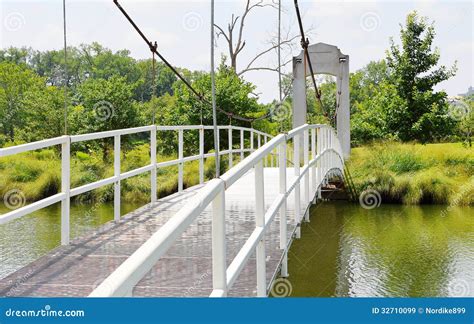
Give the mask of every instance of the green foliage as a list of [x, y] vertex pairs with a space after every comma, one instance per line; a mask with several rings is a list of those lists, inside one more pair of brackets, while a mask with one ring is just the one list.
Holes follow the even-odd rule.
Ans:
[[433, 91], [434, 86], [443, 81], [447, 80], [455, 74], [455, 67], [449, 69], [444, 66], [437, 67], [440, 58], [439, 49], [432, 49], [432, 45], [435, 35], [433, 24], [428, 23], [426, 18], [420, 18], [415, 11], [407, 15], [406, 26], [401, 28], [401, 47], [396, 45], [392, 40], [390, 49], [387, 53], [387, 63], [391, 70], [391, 79], [397, 90], [398, 96], [402, 99], [404, 104], [388, 112], [389, 118], [386, 122], [390, 132], [396, 134], [402, 141], [417, 140], [427, 142], [438, 136], [449, 135], [454, 125], [453, 120], [447, 116], [447, 110], [446, 93]]

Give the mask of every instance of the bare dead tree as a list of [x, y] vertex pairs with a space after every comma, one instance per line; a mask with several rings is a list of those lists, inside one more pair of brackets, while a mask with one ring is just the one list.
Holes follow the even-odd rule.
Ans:
[[[229, 57], [231, 65], [239, 76], [250, 71], [265, 70], [274, 72], [278, 72], [278, 66], [268, 66], [257, 64], [263, 56], [278, 49], [278, 39], [274, 35], [268, 43], [268, 47], [256, 54], [241, 70], [237, 70], [237, 63], [239, 55], [245, 47], [246, 43], [244, 39], [244, 33], [246, 18], [248, 18], [249, 14], [259, 8], [270, 7], [278, 10], [277, 4], [273, 2], [269, 3], [261, 0], [254, 3], [250, 0], [247, 0], [244, 12], [240, 17], [232, 14], [231, 19], [227, 26], [226, 30], [222, 27], [216, 24], [214, 25], [217, 29], [217, 36], [218, 38], [222, 36], [225, 40], [228, 48]], [[291, 31], [289, 30], [284, 33], [280, 43], [280, 46], [290, 52], [295, 46], [295, 40], [299, 39], [299, 34], [291, 35]], [[283, 60], [280, 67], [283, 67], [290, 63], [292, 59], [290, 57]]]

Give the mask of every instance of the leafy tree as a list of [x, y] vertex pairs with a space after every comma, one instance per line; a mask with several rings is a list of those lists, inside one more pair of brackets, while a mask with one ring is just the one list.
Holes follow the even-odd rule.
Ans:
[[[221, 63], [216, 73], [216, 102], [219, 109], [217, 112], [217, 125], [225, 125], [232, 122], [233, 125], [250, 126], [248, 122], [242, 121], [235, 119], [229, 118], [223, 111], [239, 116], [253, 118], [266, 114], [262, 107], [257, 101], [253, 93], [255, 89], [254, 85], [237, 76], [234, 70], [223, 63]], [[212, 106], [198, 99], [182, 82], [178, 81], [175, 85], [176, 105], [173, 118], [168, 124], [201, 124], [201, 115], [203, 125], [212, 125]], [[211, 100], [211, 81], [210, 74], [206, 73], [200, 73], [192, 84], [194, 88], [210, 102]], [[212, 144], [211, 135], [207, 131], [208, 141], [206, 139], [207, 149], [212, 149]], [[222, 140], [223, 145], [226, 145], [226, 136]]]
[[[75, 106], [70, 113], [70, 119], [71, 131], [76, 134], [88, 133], [118, 129], [133, 127], [138, 126], [139, 120], [136, 106], [133, 101], [133, 86], [128, 84], [125, 78], [118, 76], [113, 76], [108, 79], [89, 79], [80, 85], [78, 89], [77, 98], [74, 98], [75, 102]], [[103, 150], [104, 158], [107, 158], [111, 145], [110, 141], [105, 141], [101, 146]]]
[[449, 133], [454, 121], [444, 117], [447, 111], [446, 92], [434, 92], [433, 87], [439, 83], [448, 79], [455, 74], [455, 66], [451, 68], [444, 66], [437, 67], [440, 56], [438, 48], [432, 49], [432, 44], [435, 34], [433, 23], [428, 23], [426, 18], [418, 16], [417, 12], [412, 12], [407, 17], [405, 27], [401, 26], [401, 47], [395, 44], [392, 38], [390, 49], [387, 53], [387, 63], [391, 71], [392, 81], [396, 87], [398, 96], [403, 99], [404, 104], [389, 112], [390, 119], [388, 123], [389, 131], [395, 134], [403, 141], [414, 140], [420, 140], [424, 142], [430, 140], [435, 136], [439, 136]]
[[136, 65], [140, 72], [140, 77], [135, 92], [135, 99], [144, 102], [151, 100], [154, 93], [157, 98], [167, 93], [171, 95], [173, 94], [173, 84], [176, 82], [177, 78], [173, 72], [162, 62], [156, 62], [155, 65], [156, 72], [155, 77], [155, 89], [153, 89], [153, 70], [152, 59], [139, 61]]
[[35, 104], [34, 100], [27, 100], [27, 98], [32, 98], [39, 97], [41, 91], [44, 87], [44, 79], [38, 76], [24, 65], [18, 65], [14, 63], [6, 62], [0, 62], [0, 126], [4, 135], [8, 137], [10, 141], [15, 141], [15, 131], [19, 128], [23, 128], [27, 121], [26, 117], [28, 110]]
[[460, 135], [464, 142], [470, 147], [472, 147], [472, 140], [474, 129], [474, 95], [472, 95], [463, 99], [462, 104], [465, 110], [461, 111], [462, 115], [458, 126]]

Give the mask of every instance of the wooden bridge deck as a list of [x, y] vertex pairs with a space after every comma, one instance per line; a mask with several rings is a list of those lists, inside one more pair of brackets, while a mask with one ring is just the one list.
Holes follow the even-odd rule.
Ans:
[[[76, 239], [68, 246], [58, 247], [43, 257], [8, 276], [0, 281], [0, 296], [86, 296], [125, 260], [187, 202], [203, 185], [198, 185], [159, 200], [155, 205], [149, 204], [125, 216], [118, 222], [109, 222], [90, 234]], [[211, 251], [211, 213], [208, 207], [134, 289], [134, 296], [209, 296], [212, 290]], [[255, 227], [255, 197], [253, 172], [249, 172], [226, 191], [227, 262], [230, 263]], [[279, 220], [278, 215], [266, 235], [267, 273], [268, 285], [278, 269], [282, 254], [279, 248]], [[230, 296], [256, 296], [256, 264], [254, 256], [249, 261], [229, 293]], [[278, 168], [265, 168], [265, 201], [267, 209], [278, 193]], [[290, 196], [287, 207], [288, 227], [288, 238], [294, 231], [294, 198]], [[288, 184], [292, 179], [292, 169], [288, 169]]]

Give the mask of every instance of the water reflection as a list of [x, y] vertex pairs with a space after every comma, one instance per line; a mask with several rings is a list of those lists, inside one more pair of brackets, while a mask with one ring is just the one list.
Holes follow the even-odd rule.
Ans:
[[303, 227], [303, 239], [295, 241], [290, 252], [290, 281], [293, 286], [293, 296], [397, 296], [401, 297], [436, 296], [474, 296], [474, 208], [470, 207], [453, 208], [443, 217], [444, 206], [412, 206], [384, 205], [372, 210], [366, 210], [356, 205], [341, 203], [325, 203], [312, 210], [311, 222]]

